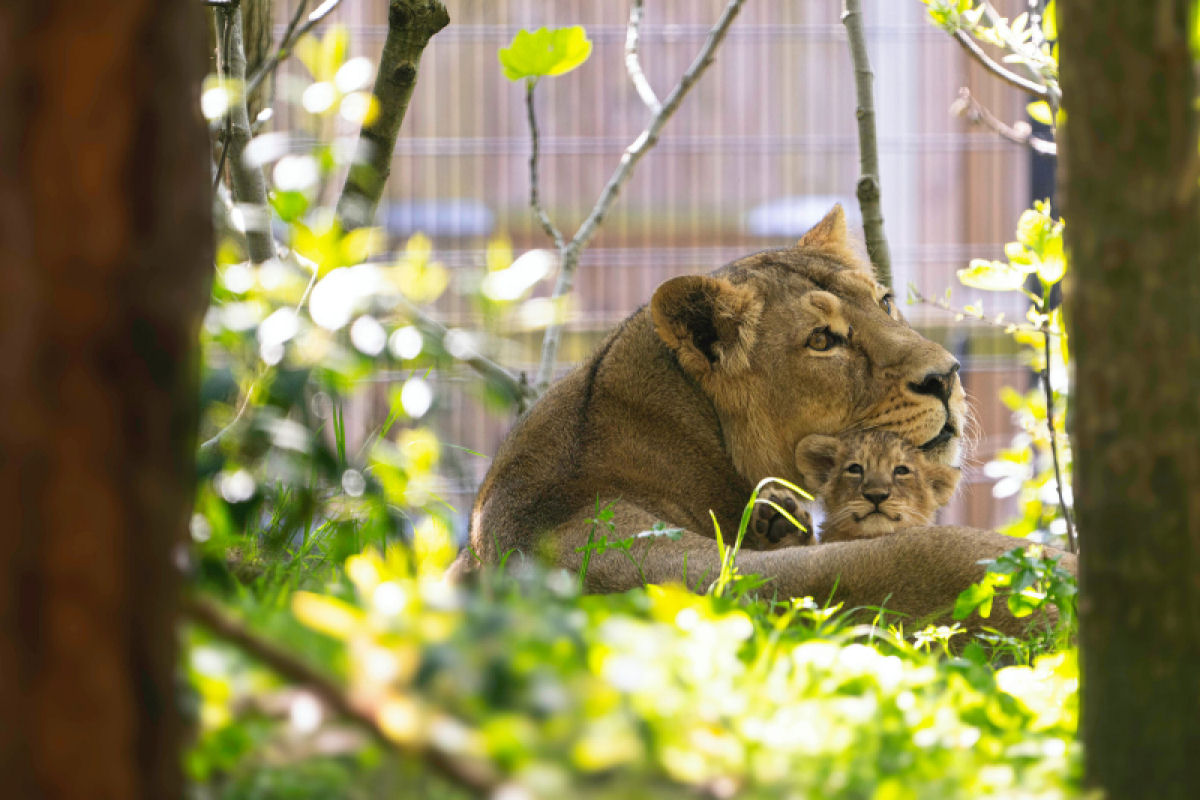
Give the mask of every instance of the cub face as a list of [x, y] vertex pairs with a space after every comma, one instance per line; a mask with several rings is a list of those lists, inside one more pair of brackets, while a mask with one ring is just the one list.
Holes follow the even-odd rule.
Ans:
[[930, 523], [936, 510], [948, 502], [956, 488], [960, 477], [959, 470], [928, 458], [925, 453], [894, 433], [882, 430], [843, 433], [837, 436], [812, 435], [801, 440], [796, 449], [796, 464], [806, 487], [821, 499], [826, 514], [820, 537], [822, 543], [872, 538], [889, 534], [901, 529]]

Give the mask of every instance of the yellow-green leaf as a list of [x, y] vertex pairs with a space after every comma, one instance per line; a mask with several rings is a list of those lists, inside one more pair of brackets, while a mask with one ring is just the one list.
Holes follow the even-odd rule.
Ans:
[[960, 282], [969, 287], [992, 291], [1007, 291], [1020, 289], [1024, 282], [1026, 274], [1004, 262], [981, 259], [973, 259], [968, 268], [956, 271]]
[[1061, 236], [1048, 238], [1039, 259], [1037, 266], [1038, 275], [1046, 285], [1052, 285], [1061, 280], [1065, 272], [1066, 265]]
[[1044, 9], [1042, 15], [1042, 25], [1044, 38], [1049, 41], [1057, 40], [1056, 0], [1049, 0]]
[[1026, 108], [1028, 113], [1031, 118], [1040, 123], [1047, 125], [1053, 125], [1053, 118], [1048, 104], [1044, 101], [1036, 101], [1028, 104]]
[[358, 630], [365, 620], [364, 613], [352, 605], [336, 598], [305, 591], [297, 591], [292, 596], [292, 610], [295, 617], [306, 626], [335, 638], [346, 640]]
[[535, 31], [519, 30], [508, 48], [501, 48], [497, 53], [506, 78], [515, 81], [522, 79], [564, 74], [576, 68], [588, 58], [592, 50], [592, 44], [581, 25], [554, 29], [540, 28]]

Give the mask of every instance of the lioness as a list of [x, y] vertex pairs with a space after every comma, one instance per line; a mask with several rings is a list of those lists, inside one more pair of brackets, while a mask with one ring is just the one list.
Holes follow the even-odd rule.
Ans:
[[[695, 589], [706, 588], [720, 569], [713, 522], [725, 537], [734, 533], [753, 486], [767, 475], [800, 481], [794, 453], [801, 438], [859, 428], [882, 428], [898, 433], [939, 464], [957, 461], [966, 404], [954, 357], [910, 328], [900, 315], [891, 292], [874, 280], [869, 266], [848, 247], [843, 211], [837, 206], [792, 247], [748, 256], [706, 275], [672, 278], [604, 340], [592, 357], [554, 385], [519, 420], [497, 453], [472, 509], [471, 548], [485, 563], [497, 563], [511, 550], [534, 553], [574, 572], [581, 566], [597, 504], [612, 506], [618, 536], [632, 536], [661, 522], [685, 530], [678, 538], [642, 536], [629, 557], [614, 551], [593, 554], [585, 577], [588, 591], [622, 591], [649, 582], [685, 581]], [[851, 607], [886, 603], [893, 610], [924, 617], [950, 608], [959, 592], [983, 574], [977, 562], [1012, 549], [1013, 540], [995, 533], [951, 528], [925, 528], [870, 540], [739, 553], [739, 570], [768, 576], [780, 596], [837, 596]], [[475, 557], [462, 553], [451, 571], [456, 576], [475, 567]], [[1004, 628], [1003, 612], [988, 622]]]
[[837, 437], [814, 435], [800, 441], [796, 455], [797, 467], [804, 476], [803, 483], [819, 497], [825, 514], [820, 533], [821, 543], [875, 538], [905, 528], [929, 524], [938, 508], [948, 503], [960, 479], [959, 469], [930, 460], [923, 452], [892, 432], [882, 430], [843, 433]]

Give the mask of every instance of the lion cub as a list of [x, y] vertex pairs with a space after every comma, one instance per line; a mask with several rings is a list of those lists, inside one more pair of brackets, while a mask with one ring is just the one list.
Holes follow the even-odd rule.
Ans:
[[821, 501], [826, 515], [819, 535], [822, 543], [874, 538], [905, 528], [928, 524], [936, 511], [952, 497], [960, 477], [960, 470], [927, 459], [924, 453], [895, 433], [880, 429], [831, 436], [815, 435], [804, 438], [797, 446], [796, 462], [804, 483]]

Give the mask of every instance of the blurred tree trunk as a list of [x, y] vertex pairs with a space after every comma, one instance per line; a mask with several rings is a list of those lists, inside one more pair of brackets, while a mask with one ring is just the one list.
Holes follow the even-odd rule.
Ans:
[[186, 532], [191, 501], [196, 410], [197, 335], [212, 276], [208, 146], [198, 107], [205, 23], [200, 3], [139, 0], [81, 3], [64, 0], [6, 0], [0, 4], [0, 387], [0, 759], [4, 798], [173, 798], [181, 795], [175, 671], [178, 573], [173, 557]]
[[1073, 273], [1067, 307], [1077, 382], [1073, 396], [1076, 500], [1082, 540], [1081, 571], [1082, 727], [1088, 781], [1112, 798], [1195, 798], [1199, 783], [1196, 760], [1200, 755], [1200, 432], [1200, 167], [1193, 64], [1188, 45], [1190, 0], [1129, 3], [1122, 0], [1060, 0], [1062, 94], [1068, 101], [1062, 165], [1067, 239]]

